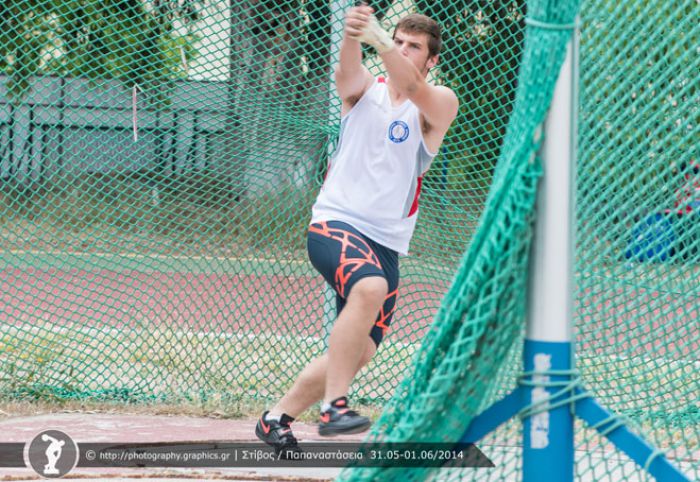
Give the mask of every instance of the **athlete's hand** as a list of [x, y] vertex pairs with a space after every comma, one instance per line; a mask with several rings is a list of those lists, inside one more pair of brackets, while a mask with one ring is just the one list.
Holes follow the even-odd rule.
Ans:
[[349, 37], [359, 41], [363, 31], [368, 25], [370, 16], [374, 13], [374, 8], [364, 5], [350, 8], [346, 13], [345, 18], [345, 31], [348, 36]]
[[372, 46], [381, 54], [394, 48], [394, 43], [391, 37], [380, 25], [373, 13], [375, 9], [365, 5], [351, 8], [346, 14], [346, 19], [345, 30], [348, 37]]

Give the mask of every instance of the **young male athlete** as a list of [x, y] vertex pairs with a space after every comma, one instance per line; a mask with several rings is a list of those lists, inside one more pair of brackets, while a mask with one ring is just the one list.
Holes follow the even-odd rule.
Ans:
[[[310, 261], [336, 292], [338, 315], [330, 334], [328, 351], [305, 367], [291, 389], [270, 411], [263, 414], [256, 427], [256, 435], [282, 454], [299, 449], [290, 427], [294, 418], [322, 399], [319, 434], [325, 436], [362, 432], [370, 426], [370, 420], [349, 409], [347, 395], [351, 383], [357, 372], [371, 360], [389, 325], [395, 308], [399, 275], [398, 254], [406, 254], [416, 222], [422, 179], [457, 113], [458, 100], [449, 87], [430, 85], [426, 80], [429, 70], [437, 64], [441, 43], [440, 25], [428, 17], [414, 13], [401, 19], [392, 37], [382, 29], [369, 6], [358, 6], [347, 11], [339, 63], [335, 71], [336, 90], [342, 100], [340, 137], [337, 148], [330, 160], [327, 176], [313, 208], [307, 243]], [[361, 42], [371, 45], [381, 58], [389, 78], [374, 78], [362, 63]]]

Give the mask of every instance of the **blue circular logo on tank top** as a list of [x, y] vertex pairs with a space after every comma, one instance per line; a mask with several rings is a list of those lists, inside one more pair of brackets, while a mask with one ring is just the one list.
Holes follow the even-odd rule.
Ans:
[[409, 127], [404, 121], [398, 120], [391, 123], [388, 132], [389, 139], [393, 142], [396, 143], [401, 143], [405, 141], [409, 136]]

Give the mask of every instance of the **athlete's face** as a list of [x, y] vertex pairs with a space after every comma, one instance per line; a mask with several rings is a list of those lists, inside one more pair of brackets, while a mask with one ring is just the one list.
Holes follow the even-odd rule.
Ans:
[[409, 58], [416, 67], [423, 75], [427, 75], [429, 70], [437, 64], [438, 56], [430, 56], [428, 45], [428, 35], [423, 33], [415, 33], [398, 30], [394, 33], [394, 43], [401, 54]]

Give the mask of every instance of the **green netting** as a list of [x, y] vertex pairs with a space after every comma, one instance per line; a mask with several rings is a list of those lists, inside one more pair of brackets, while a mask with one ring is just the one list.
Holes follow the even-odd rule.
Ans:
[[[292, 375], [325, 349], [325, 333], [335, 307], [305, 255], [305, 227], [338, 131], [339, 106], [332, 89], [331, 71], [346, 1], [18, 0], [0, 6], [0, 398], [189, 403], [226, 406], [231, 400], [275, 400], [290, 384]], [[540, 165], [535, 153], [541, 141], [540, 129], [564, 53], [579, 2], [575, 0], [395, 1], [371, 2], [388, 28], [410, 10], [429, 14], [444, 26], [445, 45], [434, 80], [451, 86], [460, 97], [461, 110], [424, 184], [419, 221], [409, 257], [402, 258], [399, 306], [391, 330], [374, 360], [353, 385], [353, 401], [386, 407], [370, 436], [374, 440], [455, 440], [473, 416], [513, 388], [519, 373], [531, 224]], [[586, 0], [580, 3], [581, 43], [575, 321], [579, 371], [590, 391], [675, 460], [691, 478], [700, 479], [699, 322], [700, 202], [698, 164], [700, 5], [694, 0]], [[599, 481], [645, 480], [641, 470], [592, 431], [578, 425], [576, 478]], [[434, 471], [436, 479], [519, 480], [519, 423], [514, 420], [479, 444], [498, 468]], [[342, 478], [424, 478], [425, 472], [353, 470]], [[365, 64], [378, 75], [382, 64], [368, 48]]]
[[[414, 360], [413, 373], [404, 380], [372, 429], [369, 439], [378, 442], [430, 441], [453, 442], [460, 439], [470, 421], [479, 413], [496, 390], [514, 386], [511, 373], [503, 373], [509, 384], [494, 385], [493, 381], [523, 331], [526, 312], [529, 253], [538, 182], [542, 170], [537, 154], [541, 139], [541, 125], [546, 115], [571, 34], [579, 2], [529, 1], [527, 16], [531, 24], [526, 30], [515, 103], [486, 206], [478, 228], [436, 316], [435, 321]], [[423, 480], [430, 469], [384, 468], [380, 469], [347, 469], [344, 477], [350, 480]]]
[[[582, 2], [581, 109], [579, 117], [578, 220], [576, 341], [583, 381], [601, 402], [623, 417], [678, 464], [691, 481], [700, 479], [700, 304], [699, 268], [700, 264], [700, 90], [700, 22], [700, 4], [692, 1], [666, 2], [643, 1], [619, 2], [597, 0]], [[580, 477], [602, 481], [602, 475], [616, 470], [616, 480], [646, 480], [626, 457], [616, 454], [595, 457], [582, 455], [609, 447], [592, 432], [580, 432], [577, 442]]]
[[[3, 366], [2, 389], [6, 396], [110, 399], [171, 402], [246, 398], [273, 399], [290, 384], [289, 376], [325, 349], [325, 329], [334, 309], [319, 278], [306, 259], [305, 234], [312, 205], [338, 132], [339, 105], [333, 94], [331, 71], [344, 11], [352, 2], [74, 2], [27, 1], [2, 7], [4, 75], [0, 95], [0, 176], [2, 180]], [[388, 399], [427, 329], [481, 212], [514, 96], [516, 70], [522, 39], [522, 4], [437, 6], [425, 1], [418, 6], [444, 23], [447, 36], [439, 76], [453, 84], [465, 107], [424, 185], [420, 224], [412, 244], [412, 256], [402, 260], [401, 302], [394, 328], [372, 366], [362, 374], [353, 397], [370, 404]], [[389, 26], [414, 7], [413, 3], [376, 3], [378, 14]], [[379, 74], [381, 63], [367, 50], [367, 65]], [[468, 8], [468, 16], [456, 17], [459, 8]]]

